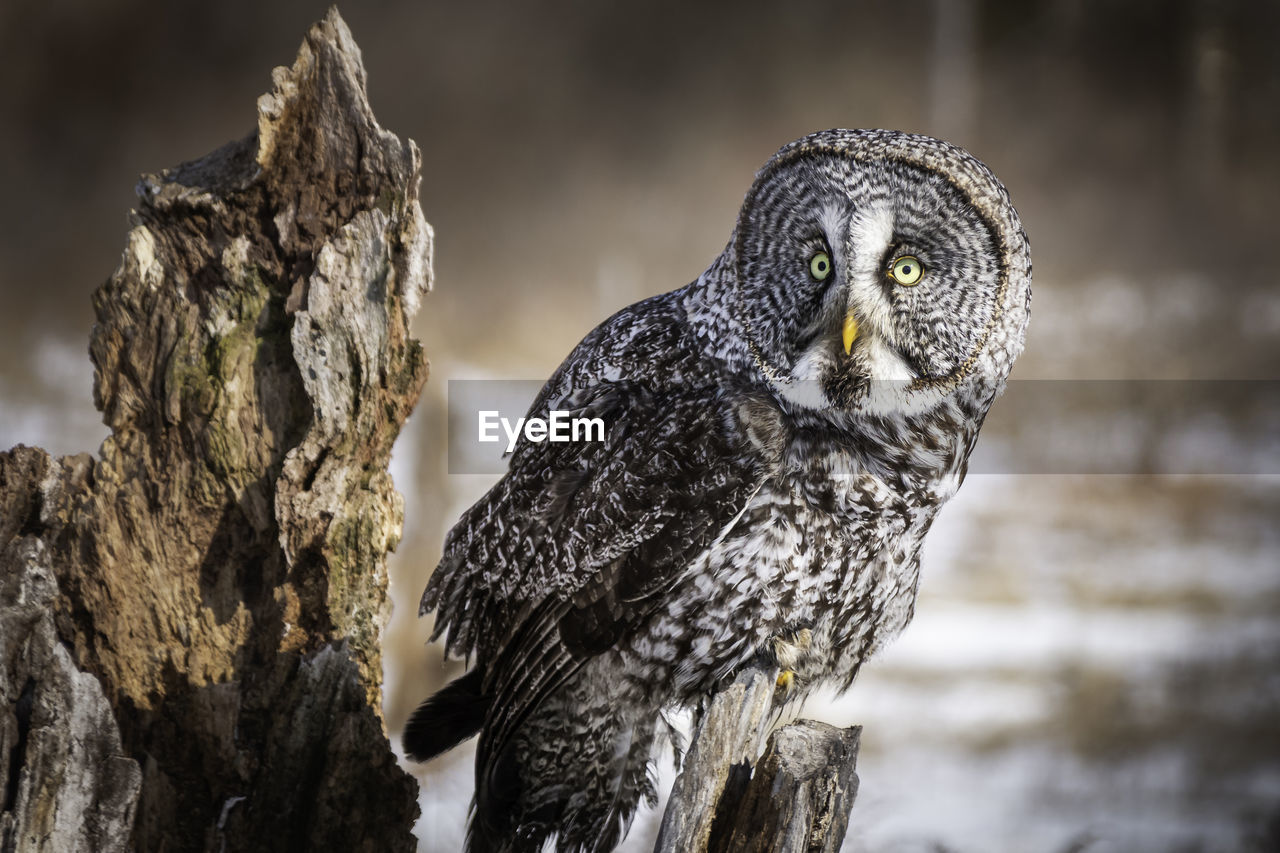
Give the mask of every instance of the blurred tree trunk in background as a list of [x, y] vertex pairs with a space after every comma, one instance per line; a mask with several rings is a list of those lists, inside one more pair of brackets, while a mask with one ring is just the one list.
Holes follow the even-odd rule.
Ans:
[[1188, 42], [1180, 64], [1183, 69], [1180, 148], [1186, 190], [1184, 203], [1190, 213], [1203, 210], [1207, 206], [1215, 215], [1233, 206], [1221, 204], [1222, 188], [1227, 182], [1228, 123], [1231, 119], [1231, 79], [1236, 71], [1228, 46], [1228, 30], [1220, 4], [1197, 0], [1189, 11], [1190, 24], [1185, 35]]
[[[973, 0], [934, 0], [932, 10], [933, 23], [930, 82], [930, 132], [964, 146], [974, 146], [974, 134], [979, 127], [978, 112], [980, 76], [978, 70], [978, 35], [980, 31], [977, 9]], [[903, 32], [904, 46], [911, 43], [910, 32]]]
[[420, 162], [417, 147], [379, 128], [369, 108], [360, 53], [335, 10], [309, 32], [292, 69], [276, 69], [273, 92], [258, 100], [258, 132], [203, 158], [143, 179], [121, 266], [94, 298], [97, 320], [91, 340], [96, 402], [112, 432], [97, 456], [56, 457], [21, 445], [0, 457], [0, 850], [412, 850], [417, 786], [396, 764], [381, 719], [379, 635], [386, 619], [386, 554], [399, 542], [404, 510], [386, 469], [393, 442], [425, 383], [428, 365], [408, 325], [430, 283], [431, 233], [417, 201]]

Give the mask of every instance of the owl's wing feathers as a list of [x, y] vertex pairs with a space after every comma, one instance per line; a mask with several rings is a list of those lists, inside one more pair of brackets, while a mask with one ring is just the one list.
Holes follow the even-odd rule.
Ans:
[[443, 558], [423, 597], [423, 610], [437, 609], [436, 635], [447, 630], [449, 652], [477, 656], [490, 702], [477, 765], [481, 786], [518, 724], [586, 661], [622, 640], [654, 610], [660, 595], [738, 514], [765, 477], [768, 453], [762, 453], [757, 432], [744, 423], [755, 407], [737, 396], [723, 377], [711, 377], [684, 325], [670, 316], [649, 315], [618, 330], [616, 317], [589, 335], [549, 382], [530, 413], [545, 417], [551, 407], [605, 420], [605, 441], [520, 443], [505, 478], [463, 516], [448, 537]]
[[542, 453], [525, 453], [513, 460], [512, 473], [486, 499], [490, 509], [466, 536], [454, 535], [438, 572], [454, 575], [441, 578], [438, 632], [448, 626], [451, 652], [476, 654], [492, 681], [521, 648], [538, 645], [537, 621], [553, 611], [561, 614], [557, 635], [578, 654], [591, 656], [612, 646], [639, 615], [636, 611], [705, 548], [740, 509], [761, 478], [760, 464], [741, 452], [734, 416], [712, 390], [705, 396], [696, 389], [659, 393], [618, 383], [591, 389], [594, 399], [604, 394], [626, 401], [608, 425], [605, 441], [531, 445]]
[[521, 446], [511, 462], [509, 473], [450, 532], [442, 559], [423, 598], [423, 610], [437, 609], [436, 635], [448, 629], [447, 650], [454, 655], [476, 654], [482, 662], [509, 644], [528, 618], [527, 610], [547, 596], [566, 601], [582, 586], [592, 584], [594, 574], [653, 534], [678, 507], [651, 500], [655, 477], [671, 475], [669, 460], [655, 455], [644, 465], [644, 444], [665, 420], [657, 415], [660, 404], [648, 390], [628, 383], [602, 383], [583, 390], [586, 404], [570, 410], [576, 399], [561, 404], [575, 415], [609, 409], [604, 442], [532, 443]]
[[[424, 592], [421, 611], [438, 611], [433, 638], [447, 632], [447, 652], [487, 661], [525, 621], [526, 610], [548, 596], [585, 605], [619, 582], [622, 596], [633, 596], [661, 580], [661, 573], [681, 566], [664, 541], [675, 531], [713, 536], [742, 507], [732, 505], [759, 482], [761, 474], [748, 460], [760, 460], [760, 447], [749, 447], [742, 421], [745, 407], [725, 378], [710, 375], [701, 343], [693, 340], [684, 315], [660, 297], [622, 311], [588, 335], [550, 379], [529, 414], [544, 418], [553, 409], [604, 421], [604, 441], [532, 442], [522, 440], [512, 457], [507, 475], [461, 517], [446, 539], [443, 557]], [[610, 569], [611, 564], [642, 546], [662, 565], [646, 567], [635, 561]], [[664, 537], [658, 535], [679, 516], [682, 521]]]
[[[734, 414], [710, 389], [681, 389], [658, 393], [616, 386], [606, 392], [626, 398], [605, 444], [560, 445], [577, 452], [553, 452], [538, 460], [548, 484], [570, 479], [575, 488], [556, 493], [536, 518], [538, 534], [522, 538], [521, 608], [498, 643], [480, 643], [485, 693], [492, 697], [477, 754], [477, 813], [503, 813], [503, 804], [488, 802], [493, 791], [509, 790], [509, 782], [493, 778], [503, 773], [501, 757], [513, 734], [532, 712], [593, 657], [623, 641], [661, 604], [663, 593], [739, 513], [763, 477], [761, 458], [743, 453]], [[682, 446], [684, 453], [666, 450]]]

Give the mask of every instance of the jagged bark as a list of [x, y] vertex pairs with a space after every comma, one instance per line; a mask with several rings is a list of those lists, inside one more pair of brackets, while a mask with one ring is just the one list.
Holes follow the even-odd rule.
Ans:
[[121, 266], [93, 298], [97, 317], [90, 345], [97, 403], [112, 431], [97, 456], [56, 457], [22, 446], [0, 455], [0, 778], [4, 786], [1, 850], [411, 850], [417, 787], [397, 766], [381, 720], [379, 635], [387, 614], [385, 557], [401, 536], [403, 506], [386, 470], [392, 444], [426, 380], [426, 360], [407, 328], [430, 279], [431, 232], [418, 206], [419, 151], [378, 126], [369, 108], [359, 50], [335, 10], [309, 32], [292, 68], [275, 69], [273, 91], [258, 100], [258, 131], [203, 158], [143, 179]]
[[861, 727], [842, 729], [805, 719], [770, 732], [775, 721], [776, 672], [751, 667], [709, 699], [698, 722], [671, 793], [655, 848], [657, 853], [835, 853], [841, 848], [858, 785], [856, 763]]

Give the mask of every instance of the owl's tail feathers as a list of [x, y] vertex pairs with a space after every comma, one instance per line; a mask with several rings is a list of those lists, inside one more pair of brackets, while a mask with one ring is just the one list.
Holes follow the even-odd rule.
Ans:
[[466, 844], [466, 853], [537, 853], [546, 849], [546, 839], [555, 834], [555, 853], [606, 853], [622, 842], [641, 801], [653, 808], [657, 801], [651, 758], [655, 743], [655, 720], [638, 718], [608, 695], [593, 697], [578, 692], [535, 713], [520, 733], [479, 780]]
[[413, 761], [426, 761], [450, 749], [479, 732], [492, 698], [482, 693], [482, 673], [478, 666], [454, 681], [427, 699], [413, 712], [403, 732], [402, 741], [407, 756]]

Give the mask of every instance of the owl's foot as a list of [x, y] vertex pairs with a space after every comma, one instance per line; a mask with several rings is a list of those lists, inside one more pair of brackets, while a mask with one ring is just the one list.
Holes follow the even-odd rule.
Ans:
[[784, 671], [796, 669], [799, 662], [809, 650], [812, 639], [812, 631], [808, 628], [803, 628], [791, 634], [777, 637], [773, 641], [773, 649], [775, 658], [779, 667]]
[[774, 657], [780, 670], [776, 680], [777, 699], [785, 699], [795, 685], [798, 664], [808, 651], [812, 640], [811, 629], [805, 628], [788, 635], [778, 637], [773, 640]]

